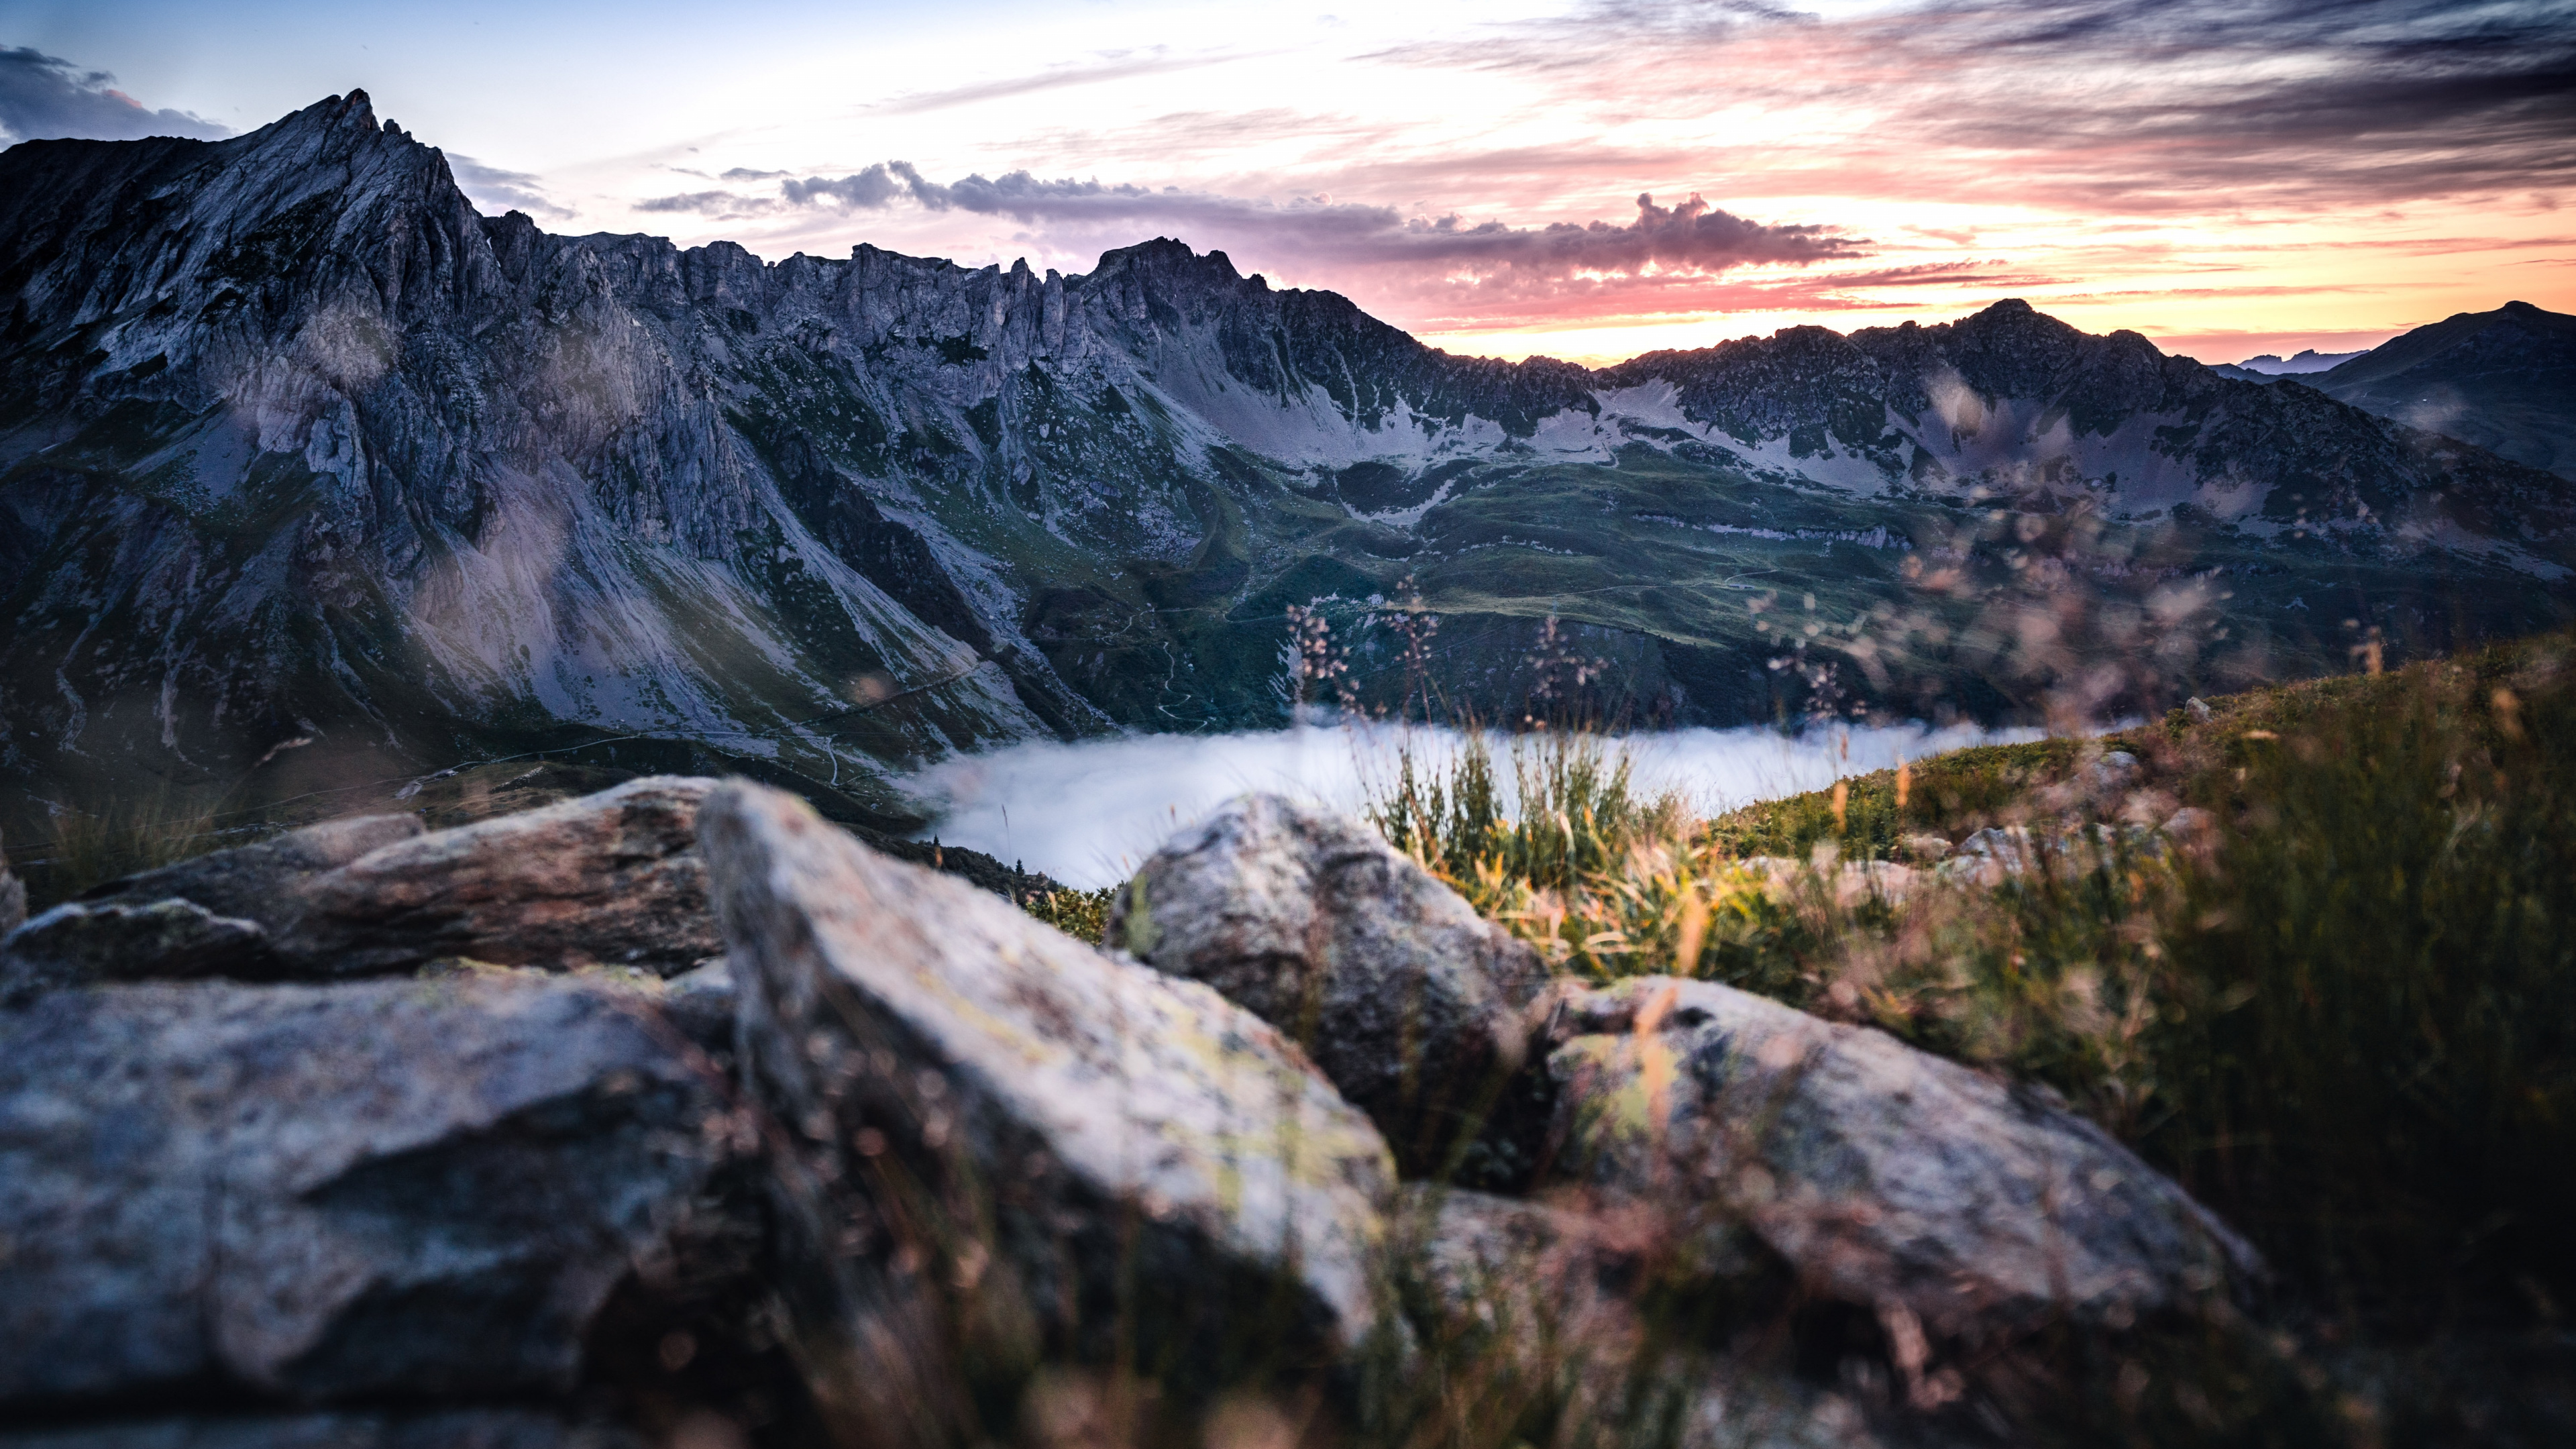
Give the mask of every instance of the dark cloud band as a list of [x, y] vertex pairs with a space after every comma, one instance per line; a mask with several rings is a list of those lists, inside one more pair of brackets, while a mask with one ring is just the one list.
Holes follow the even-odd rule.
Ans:
[[2134, 212], [2206, 211], [2215, 198], [2234, 205], [2371, 206], [2427, 198], [2576, 184], [2576, 0], [1934, 0], [1830, 20], [1748, 4], [1601, 0], [1572, 16], [1502, 26], [1471, 44], [1426, 42], [1379, 57], [1413, 66], [1513, 71], [1555, 88], [1568, 115], [1738, 105], [1861, 110], [1875, 121], [1832, 159], [1879, 194], [1942, 200], [2007, 191], [2018, 202]]
[[1009, 218], [1024, 225], [1074, 229], [1165, 227], [1206, 241], [1257, 242], [1261, 253], [1303, 263], [1346, 267], [1435, 267], [1482, 276], [1539, 279], [1665, 272], [1699, 276], [1753, 263], [1806, 263], [1862, 255], [1867, 243], [1820, 226], [1762, 224], [1713, 207], [1697, 195], [1668, 207], [1640, 194], [1633, 220], [1518, 228], [1498, 221], [1411, 217], [1389, 207], [1301, 199], [1285, 205], [1217, 193], [1035, 176], [1026, 171], [940, 183], [896, 160], [840, 176], [782, 180], [775, 196], [718, 191], [688, 193], [642, 201], [640, 211], [735, 215], [774, 205], [882, 210], [904, 200], [936, 213], [954, 211]]
[[114, 76], [105, 71], [83, 71], [71, 62], [23, 46], [0, 49], [0, 129], [9, 141], [61, 138], [127, 140], [155, 136], [218, 139], [231, 133], [226, 127], [186, 112], [148, 109], [113, 87]]

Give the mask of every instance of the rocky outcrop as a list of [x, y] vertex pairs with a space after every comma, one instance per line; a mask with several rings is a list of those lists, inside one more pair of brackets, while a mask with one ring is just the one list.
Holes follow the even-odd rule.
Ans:
[[1646, 977], [1566, 998], [1547, 1068], [1560, 1086], [1561, 1169], [1632, 1200], [1669, 1205], [1682, 1228], [1749, 1226], [1812, 1286], [1841, 1300], [1900, 1312], [1940, 1340], [1995, 1344], [2055, 1320], [2114, 1330], [2246, 1292], [2263, 1272], [2255, 1252], [2205, 1209], [2090, 1123], [2042, 1097], [1905, 1046], [1877, 1030], [1829, 1024], [1785, 1006], [1714, 983]]
[[1275, 1029], [1206, 988], [1107, 957], [956, 881], [872, 854], [789, 795], [736, 783], [710, 797], [701, 812], [703, 844], [725, 932], [749, 1077], [791, 1137], [780, 1156], [782, 1229], [813, 1268], [791, 1284], [806, 1360], [831, 1411], [885, 1439], [933, 1439], [957, 1427], [964, 1370], [987, 1376], [1050, 1354], [1100, 1362], [1120, 1354], [1176, 1387], [1220, 1383], [1256, 1360], [1289, 1375], [1327, 1370], [1378, 1324], [1369, 1275], [1395, 1175], [1380, 1135]]
[[731, 1149], [723, 1094], [680, 1039], [632, 994], [593, 984], [520, 978], [306, 986], [156, 985], [59, 992], [0, 1017], [0, 1341], [0, 1406], [132, 1405], [141, 1400], [499, 1398], [570, 1389], [582, 1368], [585, 1335], [614, 1290], [741, 1230], [715, 1192]]
[[[1168, 974], [1205, 983], [1296, 1039], [1348, 1098], [1371, 1114], [1413, 1175], [1441, 1171], [1485, 1135], [1527, 1053], [1537, 1004], [1549, 977], [1532, 949], [1489, 921], [1368, 825], [1271, 796], [1243, 796], [1170, 842], [1145, 863], [1112, 903], [1105, 939]], [[1511, 1142], [1488, 1140], [1488, 1151], [1510, 1153]], [[1497, 1168], [1508, 1179], [1519, 1164]]]
[[1712, 1280], [1675, 1261], [1669, 1224], [1640, 1204], [1615, 1202], [1561, 1206], [1425, 1184], [1409, 1190], [1394, 1269], [1416, 1311], [1425, 1384], [1474, 1383], [1477, 1423], [1499, 1427], [1519, 1419], [1598, 1426], [1651, 1424], [1676, 1449], [1857, 1449], [1938, 1442], [1915, 1425], [1799, 1379], [1787, 1363], [1714, 1348], [1730, 1320], [1707, 1304], [1758, 1301], [1762, 1287]]
[[645, 777], [578, 800], [418, 837], [371, 852], [306, 884], [291, 922], [276, 935], [275, 949], [303, 975], [338, 977], [401, 972], [450, 954], [499, 963], [556, 966], [617, 965], [668, 976], [723, 950], [707, 900], [704, 865], [695, 849], [697, 810], [715, 782], [681, 777]]
[[62, 987], [113, 982], [251, 974], [273, 959], [266, 932], [257, 921], [217, 915], [183, 898], [137, 903], [70, 902], [50, 910], [0, 944], [0, 1004], [14, 1004]]

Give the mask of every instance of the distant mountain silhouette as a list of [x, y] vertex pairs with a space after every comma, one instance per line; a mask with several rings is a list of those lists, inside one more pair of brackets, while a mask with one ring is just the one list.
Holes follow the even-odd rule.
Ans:
[[2269, 376], [2302, 375], [2326, 371], [2347, 361], [2364, 355], [2363, 351], [2328, 354], [2309, 349], [2285, 359], [2275, 354], [2264, 354], [2242, 360], [2232, 367], [2243, 371]]

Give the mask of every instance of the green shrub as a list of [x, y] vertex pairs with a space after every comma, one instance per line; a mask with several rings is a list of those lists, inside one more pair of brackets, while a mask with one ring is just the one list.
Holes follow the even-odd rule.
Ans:
[[1029, 891], [1019, 897], [1019, 903], [1029, 915], [1095, 947], [1102, 943], [1109, 904], [1118, 889], [1114, 886], [1087, 891], [1064, 887]]

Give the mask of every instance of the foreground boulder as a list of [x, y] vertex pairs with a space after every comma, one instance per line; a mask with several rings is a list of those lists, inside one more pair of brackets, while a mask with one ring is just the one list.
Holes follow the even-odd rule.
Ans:
[[685, 777], [645, 777], [585, 798], [425, 835], [370, 852], [305, 884], [293, 921], [275, 935], [275, 948], [305, 975], [336, 978], [408, 971], [440, 956], [462, 956], [503, 964], [557, 967], [615, 964], [672, 976], [722, 951], [708, 903], [704, 865], [695, 849], [697, 812], [715, 782]]
[[782, 1252], [811, 1266], [787, 1283], [808, 1375], [829, 1417], [873, 1442], [942, 1440], [968, 1425], [963, 1385], [1022, 1370], [1044, 1357], [1128, 1362], [1178, 1387], [1262, 1367], [1289, 1375], [1332, 1366], [1377, 1323], [1369, 1273], [1394, 1175], [1381, 1137], [1274, 1029], [1206, 988], [1103, 956], [970, 885], [873, 854], [790, 795], [733, 782], [705, 801], [701, 836], [725, 934], [749, 1076], [793, 1139], [779, 1162]]
[[[57, 993], [0, 1016], [0, 1370], [0, 1420], [29, 1405], [125, 1408], [175, 1398], [329, 1400], [520, 1395], [569, 1389], [581, 1367], [585, 1333], [614, 1288], [740, 1234], [728, 1208], [710, 1198], [732, 1141], [719, 1086], [637, 992], [525, 976], [336, 986], [149, 985]], [[425, 1443], [380, 1435], [315, 1443]]]
[[1605, 1190], [1726, 1228], [1746, 1223], [1811, 1285], [1847, 1302], [1879, 1308], [1901, 1337], [1906, 1323], [1945, 1341], [1995, 1342], [2057, 1319], [2114, 1331], [2248, 1287], [2262, 1272], [2255, 1252], [2189, 1196], [2086, 1120], [2043, 1099], [1863, 1028], [1841, 1026], [1716, 983], [1643, 978], [1566, 998], [1547, 1065], [1560, 1090], [1561, 1168]]
[[[1528, 1051], [1534, 1006], [1549, 980], [1534, 950], [1480, 916], [1467, 902], [1365, 824], [1266, 795], [1240, 798], [1161, 848], [1114, 899], [1104, 939], [1168, 974], [1205, 983], [1295, 1038], [1350, 1100], [1371, 1113], [1413, 1175], [1436, 1171], [1484, 1129]], [[1517, 1164], [1504, 1164], [1493, 1175], [1510, 1178]]]

